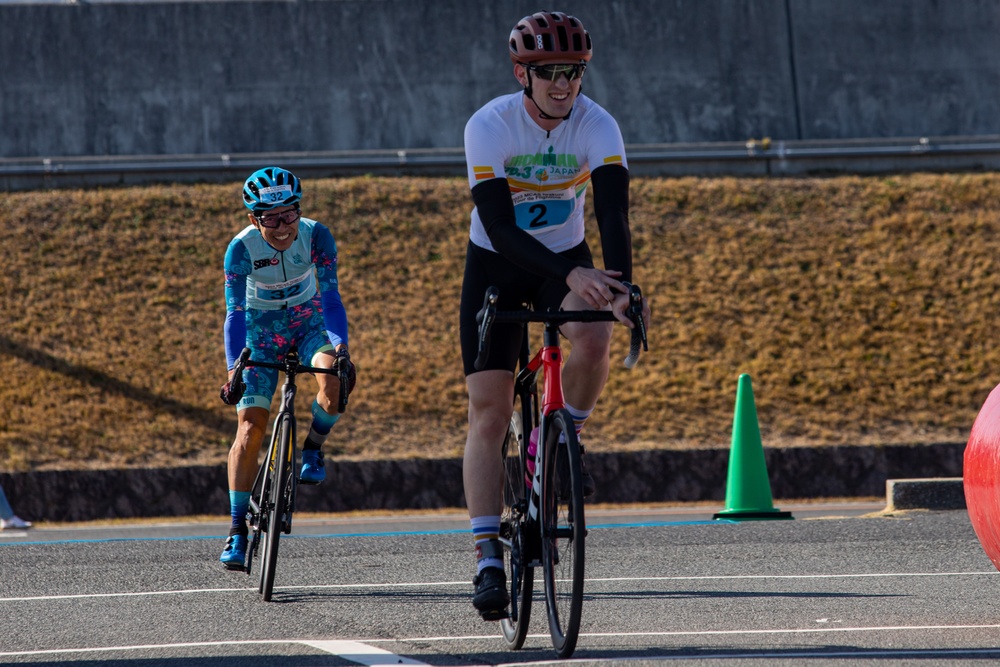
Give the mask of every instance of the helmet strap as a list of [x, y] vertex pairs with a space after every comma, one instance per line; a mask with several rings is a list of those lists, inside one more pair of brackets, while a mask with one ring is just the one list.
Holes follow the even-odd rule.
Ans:
[[[524, 87], [524, 93], [535, 106], [541, 118], [547, 120], [568, 120], [572, 113], [572, 108], [564, 117], [556, 117], [549, 115], [542, 110], [533, 97], [533, 89], [532, 84], [531, 71], [526, 68], [525, 73], [528, 81], [528, 85]], [[582, 93], [582, 85], [580, 91]]]

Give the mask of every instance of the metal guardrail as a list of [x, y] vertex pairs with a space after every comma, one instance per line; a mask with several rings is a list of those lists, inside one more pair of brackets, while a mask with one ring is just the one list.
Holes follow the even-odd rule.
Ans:
[[[814, 142], [753, 139], [743, 142], [692, 144], [637, 144], [626, 147], [631, 171], [637, 175], [790, 175], [823, 172], [890, 172], [894, 171], [1000, 169], [1000, 136], [981, 136]], [[465, 174], [464, 151], [460, 148], [289, 153], [145, 156], [99, 156], [18, 158], [0, 159], [0, 189], [7, 191], [95, 185], [127, 185], [158, 182], [225, 181], [237, 180], [263, 165], [276, 164], [310, 177], [374, 174], [391, 175], [437, 175], [460, 176]]]

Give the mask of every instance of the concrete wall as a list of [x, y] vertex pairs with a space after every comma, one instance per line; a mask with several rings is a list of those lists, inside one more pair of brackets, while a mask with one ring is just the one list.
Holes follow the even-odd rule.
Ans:
[[[52, 156], [201, 154], [460, 147], [467, 117], [492, 96], [516, 90], [504, 42], [514, 21], [540, 8], [537, 0], [326, 0], [24, 4], [0, 0], [0, 158]], [[992, 0], [594, 0], [564, 0], [558, 7], [582, 18], [595, 39], [595, 55], [584, 90], [617, 116], [628, 144], [735, 141], [764, 136], [792, 140], [1000, 134], [1000, 3]]]

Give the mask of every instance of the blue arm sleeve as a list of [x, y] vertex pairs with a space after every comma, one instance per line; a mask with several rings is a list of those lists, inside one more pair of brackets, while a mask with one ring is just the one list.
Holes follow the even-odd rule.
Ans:
[[324, 322], [330, 340], [333, 345], [348, 344], [348, 318], [338, 291], [323, 291], [321, 297]]
[[348, 318], [339, 291], [339, 284], [337, 276], [338, 256], [335, 240], [327, 227], [317, 223], [313, 236], [312, 260], [316, 267], [318, 283], [321, 295], [324, 323], [329, 339], [333, 345], [348, 344]]
[[244, 244], [240, 241], [234, 239], [228, 247], [225, 258], [225, 295], [227, 312], [224, 327], [225, 350], [227, 359], [227, 367], [231, 370], [246, 344], [246, 282], [251, 266], [249, 254]]
[[234, 366], [236, 361], [246, 344], [246, 328], [245, 311], [241, 310], [228, 311], [224, 325], [224, 332], [227, 363], [227, 367], [230, 371]]

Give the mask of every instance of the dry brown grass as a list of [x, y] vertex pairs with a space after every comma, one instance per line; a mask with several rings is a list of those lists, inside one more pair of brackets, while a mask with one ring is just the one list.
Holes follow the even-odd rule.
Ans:
[[[1000, 276], [992, 269], [1000, 250], [1000, 175], [988, 174], [784, 179], [634, 179], [632, 217], [637, 279], [653, 303], [651, 350], [631, 373], [620, 366], [628, 336], [616, 337], [612, 378], [586, 436], [596, 450], [729, 446], [737, 376], [751, 374], [762, 432], [767, 446], [963, 441], [980, 406], [998, 379], [993, 325], [1000, 305]], [[236, 184], [0, 194], [0, 222], [7, 238], [2, 294], [0, 468], [9, 470], [217, 463], [224, 460], [236, 420], [216, 396], [224, 377], [222, 259], [228, 241], [245, 223]], [[457, 308], [471, 200], [464, 179], [353, 178], [306, 181], [305, 214], [331, 225], [340, 247], [342, 291], [351, 321], [352, 350], [362, 378], [348, 414], [337, 427], [331, 448], [344, 457], [457, 456], [464, 442], [465, 393], [457, 345]]]

